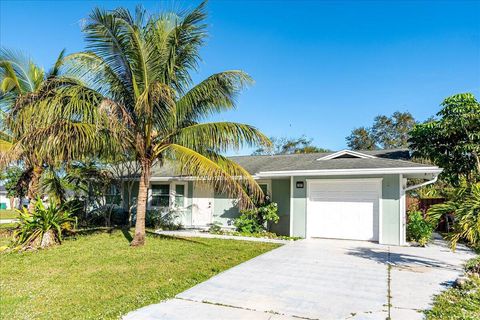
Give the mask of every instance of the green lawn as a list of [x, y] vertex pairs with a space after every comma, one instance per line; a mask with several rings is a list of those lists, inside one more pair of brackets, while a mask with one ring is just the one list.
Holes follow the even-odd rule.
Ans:
[[18, 215], [16, 211], [14, 210], [0, 210], [0, 219], [14, 219], [18, 217]]
[[[274, 244], [215, 239], [181, 239], [161, 237], [149, 235], [145, 246], [140, 248], [129, 248], [127, 237], [131, 235], [118, 230], [109, 233], [103, 232], [79, 237], [75, 240], [65, 241], [61, 246], [37, 252], [3, 254], [0, 258], [0, 319], [117, 319], [123, 314], [149, 304], [173, 297], [178, 293], [203, 281], [222, 271], [278, 246]], [[0, 246], [6, 241], [2, 238]]]

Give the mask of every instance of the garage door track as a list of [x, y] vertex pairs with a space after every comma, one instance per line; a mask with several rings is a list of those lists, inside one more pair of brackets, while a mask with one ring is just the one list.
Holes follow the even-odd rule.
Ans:
[[443, 241], [438, 240], [432, 245], [426, 248], [386, 246], [368, 242], [339, 240], [309, 239], [288, 244], [226, 271], [178, 295], [175, 299], [142, 308], [127, 315], [123, 319], [206, 319], [210, 320], [219, 319], [375, 319], [422, 319], [420, 311], [428, 308], [433, 294], [437, 293], [449, 285], [449, 281], [453, 280], [461, 274], [463, 262], [474, 255], [466, 248], [459, 248], [453, 254]]

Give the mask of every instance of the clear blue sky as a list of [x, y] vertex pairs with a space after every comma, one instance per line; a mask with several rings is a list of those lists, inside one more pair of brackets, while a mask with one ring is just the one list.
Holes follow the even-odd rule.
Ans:
[[[210, 38], [202, 53], [203, 61], [196, 79], [200, 80], [212, 73], [228, 69], [241, 69], [249, 73], [257, 83], [240, 97], [238, 110], [220, 115], [216, 119], [244, 122], [254, 125], [270, 136], [299, 136], [303, 134], [313, 138], [316, 145], [332, 149], [345, 148], [345, 138], [354, 127], [370, 125], [377, 114], [390, 114], [397, 110], [410, 112], [419, 120], [424, 120], [438, 111], [440, 102], [447, 96], [461, 92], [472, 92], [480, 99], [480, 1], [433, 1], [429, 2], [411, 1], [328, 2], [316, 1], [210, 1], [208, 6]], [[187, 2], [131, 1], [51, 1], [2, 1], [0, 9], [0, 41], [2, 46], [19, 49], [28, 53], [40, 64], [48, 68], [63, 47], [72, 52], [82, 50], [84, 45], [79, 23], [94, 6], [113, 8], [120, 5], [132, 8], [139, 2], [152, 12], [164, 7], [192, 8], [199, 1]]]

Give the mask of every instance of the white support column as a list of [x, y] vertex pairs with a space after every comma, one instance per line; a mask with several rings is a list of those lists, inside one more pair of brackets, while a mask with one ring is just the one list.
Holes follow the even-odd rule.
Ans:
[[294, 179], [292, 175], [290, 178], [290, 199], [289, 226], [289, 236], [293, 236], [293, 202], [294, 184]]
[[405, 194], [406, 184], [406, 179], [403, 178], [403, 174], [399, 174], [399, 201], [400, 203], [399, 208], [400, 212], [399, 216], [400, 220], [399, 225], [399, 244], [401, 245], [405, 245], [406, 243], [406, 198]]

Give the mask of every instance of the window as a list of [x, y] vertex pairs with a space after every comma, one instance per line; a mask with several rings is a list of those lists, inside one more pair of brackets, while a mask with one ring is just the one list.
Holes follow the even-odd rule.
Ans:
[[106, 191], [105, 198], [106, 203], [109, 204], [115, 204], [120, 205], [121, 203], [121, 191], [116, 185], [112, 184], [113, 185], [110, 185]]
[[268, 188], [268, 184], [262, 184], [260, 183], [259, 185], [262, 190], [264, 194], [264, 195], [268, 195], [269, 194], [268, 190], [269, 192]]
[[181, 208], [185, 206], [185, 185], [183, 184], [176, 184], [175, 187], [174, 203], [176, 207], [180, 207]]
[[163, 184], [159, 185], [152, 185], [152, 190], [151, 195], [152, 193], [151, 202], [151, 206], [156, 207], [168, 207], [169, 205], [170, 200], [169, 191], [170, 188], [168, 184]]

